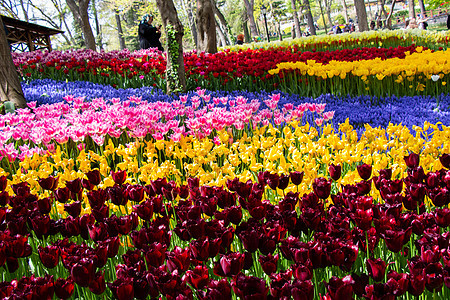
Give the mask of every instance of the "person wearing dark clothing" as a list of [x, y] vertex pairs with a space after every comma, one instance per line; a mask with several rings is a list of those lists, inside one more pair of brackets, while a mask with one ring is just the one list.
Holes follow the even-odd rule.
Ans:
[[156, 48], [161, 51], [165, 51], [164, 50], [159, 39], [161, 35], [160, 26], [157, 28], [152, 25], [153, 20], [153, 16], [150, 14], [146, 14], [143, 18], [139, 26], [139, 32], [138, 30], [140, 46], [141, 49]]
[[236, 44], [239, 45], [243, 45], [244, 43], [244, 36], [243, 34], [239, 34], [237, 37], [237, 39]]
[[449, 31], [450, 29], [450, 15], [448, 15], [447, 20], [447, 27]]

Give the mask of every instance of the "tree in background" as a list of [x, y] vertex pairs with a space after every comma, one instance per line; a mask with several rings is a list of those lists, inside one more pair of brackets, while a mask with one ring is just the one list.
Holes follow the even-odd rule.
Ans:
[[95, 39], [89, 20], [89, 16], [88, 12], [90, 0], [66, 0], [67, 4], [72, 12], [74, 18], [80, 27], [82, 31], [85, 44], [88, 49], [96, 50], [96, 44]]
[[308, 0], [303, 0], [303, 2], [305, 9], [306, 12], [305, 13], [307, 21], [308, 26], [310, 30], [310, 34], [312, 35], [316, 35], [316, 29], [314, 24], [314, 20], [312, 15], [310, 1]]
[[255, 21], [254, 14], [254, 0], [244, 0], [244, 3], [246, 10], [248, 21], [250, 28], [250, 33], [252, 37], [258, 36], [259, 35]]
[[358, 24], [359, 30], [360, 32], [367, 31], [369, 30], [368, 25], [366, 8], [364, 0], [354, 0], [354, 2], [356, 13], [358, 20]]
[[197, 0], [197, 12], [196, 16], [197, 32], [197, 40], [198, 44], [197, 49], [199, 51], [204, 51], [208, 53], [217, 53], [216, 30], [216, 25], [212, 5], [210, 0]]
[[0, 99], [2, 103], [6, 101], [10, 101], [14, 103], [18, 108], [26, 108], [26, 101], [24, 97], [19, 78], [18, 74], [13, 62], [8, 41], [7, 42], [7, 38], [4, 25], [1, 16], [0, 19]]
[[182, 40], [184, 32], [184, 28], [179, 19], [176, 9], [172, 0], [156, 0], [156, 3], [160, 12], [162, 21], [167, 37], [166, 49], [167, 51], [167, 65], [166, 69], [167, 91], [168, 94], [172, 93], [176, 93], [180, 91], [184, 91], [186, 87], [186, 81], [183, 54], [183, 42]]

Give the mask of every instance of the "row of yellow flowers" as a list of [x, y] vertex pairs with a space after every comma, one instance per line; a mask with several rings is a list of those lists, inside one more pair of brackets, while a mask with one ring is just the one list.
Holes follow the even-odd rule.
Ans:
[[317, 89], [315, 85], [325, 84], [324, 89], [330, 88], [332, 92], [343, 94], [364, 94], [368, 93], [379, 96], [398, 94], [415, 94], [419, 93], [432, 94], [439, 94], [447, 91], [446, 84], [449, 78], [450, 68], [450, 50], [440, 51], [435, 52], [418, 47], [416, 53], [407, 53], [405, 58], [394, 58], [383, 60], [379, 58], [374, 59], [349, 62], [332, 61], [328, 64], [317, 63], [313, 60], [302, 62], [289, 62], [277, 64], [277, 68], [269, 71], [270, 75], [281, 75], [285, 86], [300, 94], [311, 88], [318, 90], [323, 93], [323, 89]]
[[[403, 125], [390, 125], [385, 129], [366, 126], [364, 134], [360, 136], [347, 121], [340, 125], [339, 131], [335, 132], [330, 125], [317, 129], [308, 125], [302, 126], [295, 122], [279, 128], [270, 125], [254, 130], [249, 136], [245, 133], [239, 138], [233, 139], [232, 135], [225, 130], [218, 133], [219, 140], [204, 139], [188, 136], [177, 142], [163, 140], [144, 142], [137, 140], [126, 145], [114, 146], [112, 139], [105, 143], [100, 152], [82, 150], [77, 158], [70, 158], [59, 145], [55, 153], [41, 156], [35, 155], [20, 162], [18, 171], [10, 176], [12, 184], [27, 181], [34, 192], [46, 196], [44, 191], [40, 190], [38, 179], [50, 176], [59, 177], [59, 187], [63, 187], [66, 181], [84, 177], [86, 172], [98, 167], [103, 178], [99, 189], [114, 185], [110, 171], [126, 170], [128, 174], [127, 183], [149, 184], [151, 180], [165, 177], [180, 184], [185, 184], [188, 177], [199, 177], [201, 185], [225, 186], [227, 180], [237, 178], [244, 182], [250, 179], [255, 180], [259, 171], [287, 174], [292, 171], [304, 171], [305, 175], [302, 183], [298, 188], [292, 184], [284, 191], [298, 191], [302, 194], [311, 191], [312, 182], [315, 178], [328, 175], [327, 166], [332, 163], [343, 165], [343, 175], [336, 184], [353, 184], [359, 179], [356, 166], [363, 163], [372, 165], [374, 170], [392, 168], [394, 178], [402, 178], [406, 176], [406, 165], [403, 159], [409, 152], [420, 153], [420, 163], [426, 172], [438, 170], [443, 168], [438, 158], [442, 153], [450, 153], [450, 128], [441, 124], [435, 125], [425, 123], [423, 127], [415, 127], [413, 132]], [[0, 175], [9, 175], [8, 170], [0, 170]], [[64, 214], [62, 204], [58, 204], [60, 213]]]
[[232, 51], [236, 51], [248, 49], [260, 49], [277, 48], [281, 47], [286, 48], [299, 49], [303, 51], [310, 50], [315, 50], [319, 51], [341, 49], [364, 47], [381, 47], [388, 48], [392, 46], [396, 47], [399, 45], [409, 45], [414, 44], [431, 48], [436, 50], [440, 47], [447, 48], [449, 40], [449, 35], [447, 31], [443, 31], [409, 30], [400, 30], [393, 30], [370, 31], [354, 33], [345, 33], [336, 35], [318, 36], [312, 36], [269, 43], [265, 42], [257, 43], [252, 43], [241, 45], [235, 45], [226, 47]]

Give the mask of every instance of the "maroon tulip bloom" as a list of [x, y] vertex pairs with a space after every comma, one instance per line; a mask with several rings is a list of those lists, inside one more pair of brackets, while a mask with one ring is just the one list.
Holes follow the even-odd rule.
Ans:
[[57, 188], [58, 184], [58, 177], [49, 176], [48, 178], [43, 179], [39, 179], [38, 182], [42, 189], [47, 190], [54, 190]]
[[289, 184], [290, 177], [289, 175], [285, 175], [283, 174], [279, 176], [278, 188], [282, 190], [286, 189]]
[[86, 175], [89, 181], [92, 185], [97, 186], [101, 181], [101, 176], [99, 170], [93, 170], [88, 172], [87, 171]]
[[66, 203], [70, 197], [70, 193], [71, 194], [69, 189], [66, 185], [66, 187], [57, 189], [55, 192], [55, 196], [57, 201], [61, 203]]
[[356, 183], [357, 191], [358, 195], [362, 196], [365, 195], [369, 194], [369, 193], [371, 189], [371, 181], [366, 181], [364, 180]]
[[300, 185], [303, 180], [304, 174], [304, 172], [303, 171], [299, 172], [300, 171], [295, 171], [290, 173], [291, 182], [295, 185]]
[[267, 275], [271, 275], [271, 274], [276, 272], [277, 270], [277, 264], [279, 259], [279, 255], [277, 254], [275, 255], [269, 254], [266, 256], [260, 256], [258, 260], [263, 270]]
[[428, 190], [428, 195], [435, 206], [440, 207], [447, 205], [450, 203], [450, 194], [449, 190], [445, 187], [441, 188], [437, 188]]
[[190, 258], [189, 253], [189, 249], [183, 249], [177, 246], [176, 246], [173, 251], [167, 253], [167, 267], [170, 272], [175, 272], [173, 271], [178, 270], [179, 275], [180, 274], [188, 270], [191, 261]]
[[328, 179], [322, 177], [320, 178], [315, 178], [313, 184], [313, 188], [314, 192], [317, 196], [318, 197], [322, 199], [326, 199], [329, 197], [331, 190], [331, 180], [326, 180]]
[[88, 200], [91, 207], [92, 208], [96, 208], [101, 207], [105, 203], [108, 198], [108, 195], [106, 190], [101, 189], [97, 190], [89, 191], [87, 194]]
[[140, 202], [143, 200], [144, 196], [144, 187], [140, 185], [131, 185], [127, 187], [128, 198], [132, 201], [136, 202]]
[[89, 190], [89, 191], [94, 189], [95, 186], [87, 179], [83, 179], [85, 178], [81, 179], [81, 184], [84, 189]]
[[96, 273], [93, 280], [89, 285], [89, 290], [93, 293], [97, 295], [101, 295], [106, 289], [106, 285], [104, 276], [104, 272], [105, 271], [101, 272], [100, 271]]
[[263, 300], [267, 299], [267, 295], [269, 290], [264, 280], [253, 276], [246, 276], [240, 272], [232, 281], [232, 286], [233, 290], [237, 296], [243, 299], [259, 299]]
[[355, 213], [352, 214], [352, 216], [355, 221], [357, 225], [361, 230], [365, 231], [371, 228], [372, 227], [373, 211], [371, 207], [370, 209], [366, 210], [356, 209]]
[[305, 281], [301, 281], [297, 279], [295, 280], [294, 280], [291, 286], [291, 294], [293, 299], [296, 300], [312, 300], [314, 297], [314, 286], [310, 280]]
[[268, 174], [266, 181], [268, 186], [272, 189], [275, 190], [277, 189], [279, 183], [279, 179], [280, 179], [278, 174]]
[[54, 286], [54, 291], [56, 296], [61, 299], [66, 299], [70, 298], [73, 294], [75, 289], [74, 284], [72, 277], [69, 276], [67, 279], [61, 278], [59, 278], [55, 281]]
[[160, 266], [164, 263], [166, 256], [166, 254], [167, 246], [157, 242], [156, 242], [154, 243], [153, 243], [148, 246], [144, 247], [144, 255], [148, 265], [151, 266], [156, 267], [156, 268]]
[[126, 171], [124, 170], [120, 170], [116, 172], [111, 171], [111, 175], [113, 180], [116, 184], [121, 185], [125, 182], [127, 175]]
[[81, 192], [82, 188], [81, 184], [81, 180], [82, 179], [79, 178], [69, 181], [66, 182], [66, 187], [68, 187], [68, 188], [72, 194], [76, 195], [77, 194], [80, 192]]
[[107, 188], [107, 193], [112, 203], [118, 206], [125, 205], [127, 204], [128, 200], [126, 189], [119, 185], [115, 185], [115, 186]]
[[44, 248], [40, 246], [39, 247], [38, 251], [41, 262], [44, 266], [51, 269], [57, 266], [59, 262], [60, 252], [60, 248], [57, 246], [48, 246]]
[[409, 155], [404, 157], [404, 160], [408, 168], [415, 168], [419, 166], [419, 163], [420, 159], [419, 155], [412, 152]]
[[297, 263], [291, 266], [293, 272], [293, 276], [300, 281], [304, 281], [311, 280], [313, 275], [313, 267], [311, 261], [308, 259], [304, 264], [302, 263]]
[[93, 261], [87, 258], [83, 258], [80, 260], [72, 266], [71, 271], [71, 275], [75, 283], [76, 283], [80, 286], [84, 287], [88, 287], [91, 282], [93, 281], [95, 273]]
[[407, 230], [399, 229], [386, 230], [385, 234], [381, 234], [382, 236], [385, 240], [386, 245], [389, 250], [396, 253], [400, 251], [403, 247], [409, 240], [412, 233], [412, 229], [410, 226]]
[[363, 296], [365, 293], [366, 286], [369, 284], [369, 276], [366, 274], [363, 273], [359, 275], [357, 274], [352, 274], [353, 283], [352, 286], [354, 293], [359, 297], [363, 297]]
[[107, 252], [107, 256], [108, 258], [112, 258], [116, 256], [118, 253], [118, 252], [120, 245], [120, 241], [119, 237], [116, 236], [116, 237], [109, 238], [101, 242], [100, 244], [106, 246]]
[[9, 203], [9, 199], [10, 197], [7, 191], [4, 191], [0, 192], [0, 206], [5, 206]]
[[106, 240], [109, 236], [107, 228], [105, 224], [103, 223], [96, 223], [88, 226], [89, 234], [90, 238], [95, 242], [102, 241]]
[[205, 297], [204, 298], [205, 300], [224, 299], [231, 299], [232, 295], [231, 294], [231, 286], [227, 279], [222, 279], [219, 281], [213, 280], [212, 279], [208, 285]]
[[111, 290], [116, 299], [121, 300], [126, 300], [133, 299], [134, 297], [134, 292], [133, 283], [131, 279], [129, 278], [123, 278], [121, 279], [117, 279], [112, 283], [108, 283], [108, 286]]
[[40, 199], [37, 201], [39, 212], [42, 214], [46, 214], [50, 213], [51, 209], [52, 200], [51, 199], [47, 197], [47, 198]]
[[79, 201], [77, 201], [70, 204], [64, 204], [64, 209], [68, 214], [74, 218], [80, 217], [79, 216], [81, 212], [81, 202]]
[[384, 277], [386, 269], [386, 262], [384, 261], [380, 258], [376, 259], [372, 258], [369, 258], [366, 262], [367, 269], [369, 274], [374, 280], [378, 282], [385, 278]]
[[426, 288], [431, 292], [437, 292], [441, 290], [443, 285], [444, 280], [443, 269], [441, 263], [434, 263], [430, 264], [424, 269], [425, 283]]
[[412, 274], [412, 273], [409, 275], [409, 279], [408, 292], [417, 297], [421, 295], [424, 292], [426, 280], [422, 273], [418, 274]]
[[133, 210], [142, 220], [146, 221], [150, 221], [153, 215], [153, 206], [151, 201], [148, 200], [138, 205], [133, 206]]
[[31, 219], [31, 222], [33, 230], [38, 238], [40, 238], [45, 235], [46, 235], [50, 228], [50, 217], [47, 215], [37, 215]]
[[198, 265], [192, 270], [188, 270], [183, 278], [185, 278], [188, 283], [192, 285], [195, 289], [200, 290], [204, 289], [204, 288], [209, 282], [209, 278], [208, 269], [207, 267], [202, 265]]
[[450, 169], [450, 154], [442, 154], [439, 158], [440, 161], [444, 168], [449, 169]]
[[0, 176], [0, 191], [2, 192], [6, 189], [7, 185], [7, 177], [3, 175], [4, 176]]
[[346, 277], [342, 278], [342, 279], [335, 276], [331, 277], [328, 283], [324, 282], [327, 289], [328, 293], [332, 300], [333, 299], [349, 299], [349, 300], [353, 298], [353, 290], [352, 286], [354, 282], [351, 276], [347, 275]]
[[372, 169], [372, 165], [364, 164], [357, 166], [357, 171], [359, 175], [363, 180], [367, 180], [371, 177]]
[[245, 255], [237, 252], [233, 252], [226, 255], [223, 255], [220, 259], [219, 263], [214, 267], [214, 273], [218, 276], [232, 276], [236, 275], [243, 269], [244, 265]]
[[341, 172], [342, 170], [341, 165], [338, 164], [338, 165], [331, 164], [328, 168], [329, 173], [331, 178], [335, 181], [337, 181], [341, 176]]
[[437, 225], [443, 228], [445, 228], [449, 226], [450, 224], [450, 209], [446, 208], [442, 208], [444, 209], [435, 209], [434, 213], [435, 217], [435, 221]]

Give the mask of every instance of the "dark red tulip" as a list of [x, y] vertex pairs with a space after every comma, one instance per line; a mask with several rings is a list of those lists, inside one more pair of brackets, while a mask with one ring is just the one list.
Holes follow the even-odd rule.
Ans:
[[321, 177], [319, 178], [315, 178], [313, 184], [313, 188], [314, 192], [317, 196], [318, 197], [322, 199], [326, 199], [329, 197], [331, 190], [331, 180], [327, 180], [326, 178]]
[[42, 236], [46, 235], [50, 228], [50, 217], [47, 215], [37, 215], [32, 218], [31, 217], [31, 222], [33, 230], [38, 238], [41, 238]]
[[112, 283], [108, 283], [108, 286], [111, 290], [115, 298], [119, 300], [126, 300], [133, 299], [134, 297], [134, 291], [132, 279], [128, 278], [125, 278], [121, 279], [117, 279]]
[[133, 210], [142, 220], [146, 221], [150, 221], [153, 215], [153, 206], [151, 201], [149, 200], [148, 200], [138, 205], [133, 206]]
[[11, 295], [14, 289], [14, 286], [10, 283], [12, 282], [2, 281], [4, 282], [0, 282], [0, 299], [8, 299]]
[[302, 263], [297, 263], [291, 266], [293, 272], [293, 276], [297, 279], [303, 282], [304, 281], [311, 280], [313, 275], [313, 267], [311, 261], [308, 259], [304, 264]]
[[226, 280], [225, 278], [218, 281], [216, 280], [211, 280], [208, 285], [207, 288], [206, 294], [204, 298], [206, 300], [211, 300], [218, 299], [222, 300], [231, 299], [232, 296], [231, 291], [231, 286], [227, 279]]
[[365, 195], [369, 194], [369, 193], [371, 189], [371, 181], [366, 181], [364, 180], [356, 183], [357, 191], [358, 195], [362, 196]]
[[100, 243], [102, 245], [106, 246], [107, 252], [107, 256], [108, 258], [112, 258], [116, 256], [118, 253], [118, 252], [120, 245], [120, 240], [118, 236], [114, 237], [112, 237], [105, 240]]
[[372, 165], [364, 164], [357, 166], [357, 171], [360, 177], [364, 180], [369, 180], [370, 176], [371, 178], [372, 170]]
[[167, 253], [167, 257], [166, 261], [167, 267], [170, 272], [175, 272], [173, 271], [178, 270], [179, 274], [183, 273], [184, 272], [188, 269], [190, 265], [190, 261], [189, 250], [188, 248], [184, 249], [180, 248], [181, 247], [176, 246], [173, 251]]
[[129, 199], [130, 200], [136, 202], [140, 202], [143, 200], [144, 196], [144, 187], [140, 185], [131, 185], [127, 187], [127, 192]]
[[97, 170], [93, 170], [86, 173], [86, 175], [90, 183], [95, 186], [99, 185], [101, 181], [101, 175], [99, 171], [99, 170], [95, 169]]
[[285, 175], [283, 174], [279, 176], [278, 188], [282, 190], [286, 189], [289, 184], [290, 177], [289, 175]]
[[389, 250], [393, 252], [398, 253], [409, 240], [412, 233], [412, 229], [410, 226], [407, 230], [399, 229], [386, 230], [384, 234], [383, 233], [381, 234], [385, 241], [386, 245]]
[[124, 170], [120, 170], [116, 172], [112, 171], [111, 170], [111, 175], [113, 180], [116, 184], [121, 185], [125, 182], [127, 175], [126, 171]]
[[81, 206], [81, 202], [79, 201], [77, 201], [70, 204], [64, 204], [64, 209], [68, 214], [74, 218], [78, 217], [80, 215], [82, 207]]
[[415, 168], [419, 166], [419, 163], [420, 159], [419, 155], [412, 152], [409, 155], [404, 157], [404, 160], [408, 168]]
[[431, 200], [435, 206], [440, 207], [448, 205], [450, 202], [450, 191], [445, 187], [441, 188], [428, 189], [428, 195]]
[[439, 158], [440, 161], [443, 167], [447, 169], [450, 169], [450, 154], [442, 154]]
[[68, 187], [66, 186], [67, 187], [57, 189], [55, 192], [55, 196], [57, 201], [61, 203], [65, 203], [69, 200], [71, 192], [70, 191]]
[[87, 258], [83, 258], [77, 262], [72, 266], [71, 271], [71, 275], [75, 283], [76, 283], [80, 286], [84, 287], [88, 287], [91, 282], [93, 281], [95, 273], [93, 261]]
[[291, 294], [293, 299], [296, 300], [301, 300], [305, 299], [306, 300], [310, 300], [314, 298], [314, 286], [310, 280], [306, 281], [301, 281], [297, 279], [295, 280], [294, 280], [291, 286]]
[[271, 274], [276, 272], [278, 267], [277, 266], [279, 255], [277, 254], [275, 255], [269, 254], [266, 256], [259, 256], [259, 258], [258, 260], [263, 270], [267, 275], [271, 275]]
[[352, 286], [354, 292], [358, 297], [362, 297], [365, 293], [366, 286], [368, 286], [369, 282], [369, 276], [366, 274], [363, 273], [359, 275], [357, 274], [352, 274], [353, 283]]
[[3, 176], [0, 176], [0, 191], [2, 192], [6, 189], [7, 185], [7, 178], [4, 174]]
[[215, 272], [214, 273], [218, 276], [232, 276], [236, 275], [243, 269], [244, 265], [245, 255], [238, 252], [233, 252], [226, 255], [223, 255], [220, 259], [219, 263], [215, 266], [214, 270]]
[[271, 280], [270, 285], [270, 290], [271, 296], [275, 299], [286, 299], [290, 298], [291, 294], [291, 286], [290, 282], [292, 276], [291, 271], [287, 270], [286, 273], [280, 273], [274, 274], [270, 276]]
[[88, 225], [89, 235], [92, 240], [96, 242], [106, 240], [109, 236], [107, 228], [105, 224], [97, 222], [91, 225]]
[[443, 285], [444, 279], [443, 269], [441, 263], [431, 263], [433, 264], [428, 264], [428, 266], [424, 269], [425, 283], [426, 288], [431, 292], [438, 292], [442, 289]]
[[299, 172], [300, 171], [295, 171], [290, 173], [291, 180], [294, 185], [300, 185], [302, 181], [304, 176], [304, 172], [303, 171]]
[[338, 164], [338, 165], [331, 164], [328, 168], [329, 173], [331, 178], [335, 181], [339, 179], [341, 176], [341, 165]]
[[48, 197], [40, 199], [37, 201], [39, 212], [42, 214], [46, 214], [50, 213], [51, 209], [52, 200], [49, 198]]
[[58, 177], [48, 176], [50, 177], [48, 177], [44, 179], [39, 179], [38, 182], [42, 189], [47, 190], [54, 190], [57, 188], [58, 184]]
[[278, 186], [280, 177], [279, 175], [275, 173], [276, 174], [269, 173], [268, 177], [267, 175], [267, 181], [266, 179], [267, 184], [271, 189], [276, 190]]
[[408, 292], [417, 297], [421, 295], [424, 292], [425, 286], [426, 281], [424, 276], [422, 273], [418, 274], [412, 274], [412, 272], [409, 276], [409, 279]]
[[201, 265], [197, 265], [192, 271], [192, 269], [187, 271], [185, 275], [185, 277], [188, 283], [192, 285], [195, 289], [200, 290], [202, 290], [209, 282], [208, 268], [205, 266]]
[[44, 248], [40, 246], [39, 245], [38, 251], [40, 259], [43, 265], [47, 268], [53, 268], [57, 266], [59, 262], [60, 252], [60, 248], [57, 246], [48, 246]]
[[426, 184], [429, 189], [432, 189], [438, 187], [440, 180], [438, 172], [431, 172], [426, 175]]
[[151, 266], [156, 267], [156, 268], [160, 266], [164, 263], [166, 256], [166, 254], [167, 246], [157, 242], [156, 242], [144, 247], [144, 256], [148, 265]]
[[59, 278], [55, 281], [54, 286], [55, 294], [58, 298], [63, 299], [67, 299], [71, 297], [74, 292], [74, 288], [75, 289], [73, 280], [70, 276], [66, 279], [62, 278]]
[[348, 275], [343, 278], [342, 279], [335, 276], [331, 277], [328, 283], [324, 282], [327, 289], [329, 295], [333, 300], [336, 299], [349, 299], [349, 300], [353, 298], [353, 290], [352, 286], [354, 282], [351, 276], [349, 275]]
[[72, 194], [77, 195], [82, 189], [81, 183], [81, 179], [79, 178], [69, 181], [66, 181], [66, 185]]
[[252, 276], [246, 276], [240, 272], [232, 281], [232, 286], [233, 290], [237, 296], [243, 299], [259, 299], [263, 300], [267, 299], [269, 289], [266, 285], [265, 280]]
[[198, 177], [189, 177], [187, 180], [187, 181], [189, 188], [199, 188], [199, 184], [200, 182]]
[[87, 179], [83, 178], [82, 180], [81, 178], [81, 184], [84, 189], [89, 190], [89, 191], [94, 189], [95, 185], [94, 185]]
[[7, 191], [3, 191], [1, 192], [0, 193], [0, 206], [6, 206], [9, 202], [9, 193]]
[[106, 190], [100, 189], [99, 190], [95, 190], [87, 192], [87, 195], [89, 203], [91, 207], [92, 208], [96, 208], [101, 207], [105, 203], [108, 198], [108, 195]]
[[119, 185], [115, 185], [112, 187], [108, 187], [107, 189], [107, 193], [112, 203], [119, 206], [124, 205], [126, 205], [128, 201], [127, 192], [125, 188]]
[[371, 228], [372, 224], [373, 215], [373, 211], [372, 208], [366, 210], [356, 209], [355, 213], [352, 214], [352, 217], [357, 225], [361, 230], [365, 231]]
[[443, 228], [445, 228], [449, 226], [450, 224], [450, 209], [446, 208], [442, 208], [442, 209], [437, 208], [434, 212], [435, 217], [435, 221], [437, 225]]
[[367, 269], [369, 274], [374, 280], [378, 282], [385, 278], [384, 277], [387, 265], [385, 261], [384, 261], [380, 258], [376, 259], [372, 258], [369, 258], [366, 262]]
[[106, 289], [106, 285], [104, 276], [104, 272], [105, 271], [101, 272], [100, 271], [96, 273], [93, 280], [89, 285], [89, 290], [93, 293], [97, 295], [101, 295]]

